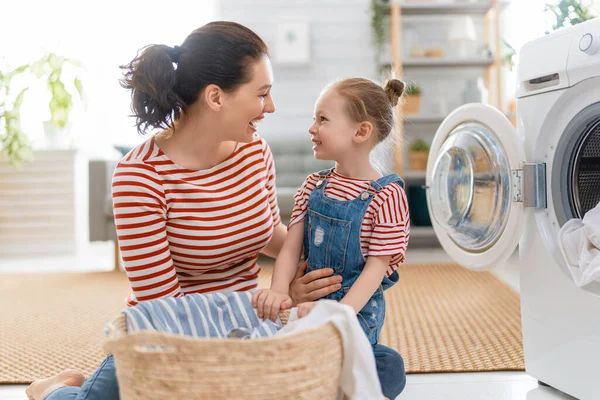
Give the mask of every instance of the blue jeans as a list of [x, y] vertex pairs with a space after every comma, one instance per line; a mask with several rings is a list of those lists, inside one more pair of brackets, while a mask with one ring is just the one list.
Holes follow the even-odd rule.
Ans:
[[109, 355], [103, 362], [100, 367], [91, 377], [87, 379], [81, 387], [64, 387], [57, 389], [47, 396], [45, 400], [119, 400], [119, 392], [114, 361], [113, 355]]
[[388, 347], [376, 343], [373, 347], [377, 371], [383, 393], [389, 399], [394, 400], [403, 390], [406, 384], [406, 374], [403, 360], [400, 354], [394, 350]]

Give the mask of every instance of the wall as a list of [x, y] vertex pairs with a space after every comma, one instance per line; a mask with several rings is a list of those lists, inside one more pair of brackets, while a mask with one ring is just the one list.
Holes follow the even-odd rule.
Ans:
[[307, 134], [308, 127], [312, 124], [314, 103], [323, 87], [333, 79], [352, 76], [376, 78], [376, 71], [371, 41], [370, 18], [370, 0], [291, 0], [287, 1], [267, 0], [221, 0], [219, 9], [219, 18], [239, 22], [249, 27], [264, 39], [274, 55], [277, 51], [275, 44], [277, 21], [288, 18], [298, 18], [309, 22], [310, 40], [310, 63], [305, 66], [289, 66], [273, 64], [275, 83], [272, 92], [277, 109], [276, 113], [267, 117], [261, 125], [260, 134], [268, 140], [283, 138], [297, 138]]

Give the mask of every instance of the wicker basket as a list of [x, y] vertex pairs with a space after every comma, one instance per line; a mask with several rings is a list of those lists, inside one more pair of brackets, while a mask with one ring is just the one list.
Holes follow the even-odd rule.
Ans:
[[127, 334], [125, 315], [120, 315], [111, 324], [115, 327], [109, 333], [109, 337], [104, 346], [105, 352], [114, 354], [121, 400], [138, 399], [223, 399], [242, 398], [246, 400], [287, 399], [335, 399], [339, 385], [342, 362], [342, 341], [339, 331], [332, 323], [316, 329], [285, 337], [250, 339], [230, 339], [194, 338], [153, 331], [138, 331]]

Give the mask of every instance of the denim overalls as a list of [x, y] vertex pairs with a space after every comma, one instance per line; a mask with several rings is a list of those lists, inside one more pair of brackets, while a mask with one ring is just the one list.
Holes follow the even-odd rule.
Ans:
[[[333, 268], [336, 274], [342, 276], [342, 288], [323, 298], [339, 301], [344, 297], [361, 273], [366, 263], [360, 246], [361, 227], [365, 214], [375, 194], [379, 193], [386, 185], [397, 182], [404, 188], [404, 183], [398, 175], [391, 174], [370, 182], [370, 189], [361, 193], [356, 199], [345, 201], [330, 198], [325, 196], [326, 181], [334, 169], [319, 172], [320, 178], [308, 200], [307, 215], [305, 219], [304, 250], [305, 257], [308, 261], [307, 273], [313, 270], [323, 268]], [[371, 344], [375, 346], [378, 342], [385, 315], [385, 304], [383, 291], [390, 287], [399, 280], [399, 276], [396, 270], [390, 277], [385, 277], [380, 286], [357, 316], [357, 317]]]

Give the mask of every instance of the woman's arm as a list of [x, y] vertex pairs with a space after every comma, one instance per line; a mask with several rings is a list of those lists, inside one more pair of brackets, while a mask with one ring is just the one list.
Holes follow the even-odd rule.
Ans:
[[333, 275], [335, 271], [331, 268], [316, 269], [306, 274], [304, 273], [308, 265], [306, 261], [299, 265], [294, 279], [290, 285], [289, 293], [293, 301], [293, 305], [317, 300], [340, 289], [341, 287], [342, 277], [339, 275]]
[[260, 252], [267, 256], [275, 259], [278, 255], [282, 248], [285, 239], [288, 233], [287, 228], [284, 224], [280, 222], [274, 228], [273, 235], [270, 241], [266, 247]]
[[132, 160], [118, 164], [113, 175], [112, 188], [113, 210], [119, 245], [124, 265], [133, 293], [127, 299], [127, 305], [132, 306], [139, 302], [164, 297], [178, 297], [183, 295], [173, 263], [166, 234], [166, 205], [160, 178], [154, 169], [141, 161]]
[[271, 286], [271, 289], [277, 292], [288, 294], [290, 284], [294, 278], [298, 268], [298, 264], [302, 251], [304, 236], [304, 223], [297, 223], [290, 226], [288, 233], [281, 250], [276, 260], [274, 270]]
[[355, 312], [358, 313], [365, 305], [381, 284], [387, 270], [391, 256], [371, 256], [367, 258], [367, 262], [363, 270], [358, 278], [351, 288], [341, 301], [341, 303], [349, 305], [354, 308]]

